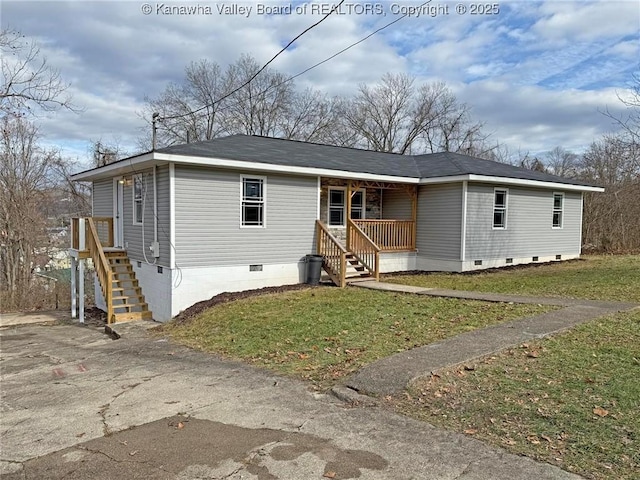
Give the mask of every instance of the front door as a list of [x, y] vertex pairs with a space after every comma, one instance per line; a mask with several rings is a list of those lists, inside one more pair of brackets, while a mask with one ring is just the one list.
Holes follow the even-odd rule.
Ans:
[[114, 179], [114, 200], [113, 204], [114, 208], [113, 216], [114, 220], [114, 247], [124, 248], [124, 217], [123, 213], [124, 203], [124, 179]]

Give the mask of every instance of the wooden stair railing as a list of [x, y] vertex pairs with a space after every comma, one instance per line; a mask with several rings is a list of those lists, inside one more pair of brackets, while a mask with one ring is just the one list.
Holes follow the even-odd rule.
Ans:
[[346, 286], [346, 263], [347, 251], [320, 220], [316, 220], [317, 232], [316, 238], [317, 244], [316, 250], [318, 254], [323, 256], [323, 268], [327, 273], [333, 282], [341, 288]]
[[96, 274], [98, 278], [105, 301], [107, 309], [107, 323], [111, 323], [114, 321], [113, 300], [113, 274], [109, 263], [105, 255], [98, 233], [95, 223], [93, 218], [89, 217], [86, 219], [87, 231], [86, 240], [87, 248], [93, 261]]
[[380, 262], [379, 259], [380, 247], [370, 239], [364, 231], [350, 219], [347, 219], [347, 237], [348, 241], [347, 248], [360, 263], [369, 273], [373, 277], [378, 281], [380, 276], [379, 266]]

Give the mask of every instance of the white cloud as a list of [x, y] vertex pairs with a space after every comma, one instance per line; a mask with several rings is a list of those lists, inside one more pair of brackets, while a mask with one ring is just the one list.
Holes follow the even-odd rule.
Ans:
[[[418, 76], [419, 81], [443, 80], [453, 87], [460, 98], [470, 104], [478, 120], [484, 120], [496, 139], [530, 151], [548, 150], [559, 144], [569, 148], [582, 148], [612, 126], [597, 108], [620, 108], [615, 92], [627, 84], [638, 65], [638, 18], [640, 8], [635, 1], [591, 2], [555, 1], [544, 2], [522, 1], [502, 2], [499, 16], [443, 15], [435, 17], [406, 18], [295, 81], [300, 88], [312, 87], [333, 95], [351, 95], [360, 83], [376, 83], [385, 72], [405, 72]], [[170, 82], [180, 81], [187, 63], [206, 58], [225, 67], [246, 52], [263, 64], [299, 32], [320, 19], [320, 15], [231, 16], [218, 14], [189, 16], [141, 14], [141, 1], [106, 2], [25, 2], [3, 1], [3, 27], [9, 25], [38, 40], [51, 65], [59, 68], [64, 79], [71, 82], [75, 103], [86, 108], [81, 114], [62, 112], [40, 119], [42, 132], [49, 143], [63, 146], [78, 156], [90, 140], [118, 138], [122, 144], [133, 146], [144, 122], [135, 114], [142, 108], [145, 96], [156, 97]], [[392, 20], [394, 16], [334, 15], [298, 40], [292, 48], [277, 58], [272, 67], [286, 75], [294, 75], [351, 44]], [[422, 2], [396, 1], [414, 6]], [[254, 2], [226, 2], [247, 6]]]
[[531, 29], [539, 35], [541, 40], [545, 40], [553, 44], [569, 44], [573, 42], [592, 41], [613, 38], [623, 35], [637, 35], [640, 9], [636, 1], [620, 0], [602, 0], [597, 2], [559, 1], [547, 1], [538, 9], [542, 17]]

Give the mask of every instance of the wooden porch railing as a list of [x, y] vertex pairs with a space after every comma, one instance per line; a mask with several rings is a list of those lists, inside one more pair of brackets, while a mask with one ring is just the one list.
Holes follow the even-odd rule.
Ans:
[[380, 247], [355, 223], [351, 219], [347, 219], [347, 240], [348, 238], [347, 250], [351, 252], [369, 272], [378, 281], [380, 274], [379, 267], [379, 257]]
[[[94, 218], [90, 217], [86, 219], [87, 231], [86, 240], [87, 248], [93, 261], [97, 277], [98, 276], [107, 309], [107, 323], [112, 323], [114, 310], [112, 301], [113, 293], [113, 275], [109, 263], [106, 258]], [[112, 232], [111, 234], [111, 244], [112, 242]]]
[[320, 220], [316, 220], [316, 237], [317, 243], [316, 250], [318, 254], [323, 255], [323, 267], [333, 282], [340, 287], [345, 287], [346, 283], [346, 259], [347, 251]]
[[412, 220], [396, 220], [392, 219], [372, 220], [353, 220], [352, 221], [369, 239], [379, 247], [381, 251], [392, 251], [415, 250], [415, 222]]
[[[88, 219], [91, 218], [94, 224], [96, 232], [101, 243], [102, 247], [114, 247], [114, 234], [113, 217], [91, 217], [83, 218], [73, 217], [71, 225], [71, 248], [77, 250], [82, 251], [87, 250], [86, 244], [81, 241], [86, 239], [89, 232]], [[80, 233], [84, 226], [84, 228], [83, 235]]]

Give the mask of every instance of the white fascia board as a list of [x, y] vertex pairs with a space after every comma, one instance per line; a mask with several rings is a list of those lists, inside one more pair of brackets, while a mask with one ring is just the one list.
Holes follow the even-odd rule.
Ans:
[[592, 186], [567, 184], [559, 182], [552, 182], [505, 177], [489, 176], [472, 174], [454, 176], [431, 178], [424, 178], [420, 180], [420, 184], [432, 184], [458, 182], [466, 181], [482, 183], [493, 183], [539, 188], [551, 188], [568, 191], [583, 191], [604, 192], [605, 188]]
[[230, 168], [249, 171], [271, 172], [278, 173], [333, 177], [348, 179], [393, 182], [415, 184], [419, 182], [418, 178], [345, 171], [311, 167], [307, 167], [291, 166], [235, 160], [216, 158], [175, 155], [156, 153], [154, 157], [157, 160], [174, 162], [178, 164], [205, 166], [211, 167]]
[[152, 167], [156, 158], [153, 151], [136, 157], [133, 157], [109, 164], [102, 167], [96, 168], [78, 173], [70, 176], [71, 181], [90, 181], [112, 177], [129, 173], [145, 168]]

